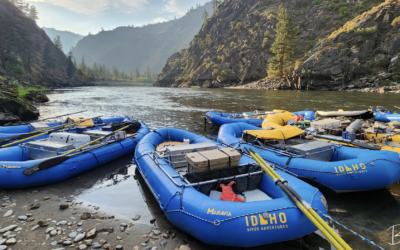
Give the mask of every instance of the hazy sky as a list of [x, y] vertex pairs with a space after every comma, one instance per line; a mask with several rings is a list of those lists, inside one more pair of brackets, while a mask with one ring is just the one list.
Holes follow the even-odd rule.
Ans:
[[39, 15], [38, 26], [43, 27], [54, 28], [60, 30], [65, 30], [84, 35], [89, 33], [96, 34], [102, 27], [106, 30], [112, 29], [119, 26], [133, 25], [138, 26], [149, 23], [154, 23], [173, 19], [175, 15], [177, 18], [185, 14], [189, 8], [198, 4], [204, 4], [208, 0], [30, 0], [29, 3], [34, 5], [38, 8]]

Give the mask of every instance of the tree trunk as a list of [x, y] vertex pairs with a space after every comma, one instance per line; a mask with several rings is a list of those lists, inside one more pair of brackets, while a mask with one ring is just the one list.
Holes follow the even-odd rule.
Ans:
[[0, 54], [2, 65], [2, 67], [5, 71], [6, 69], [6, 62], [5, 58], [4, 51], [3, 47], [1, 33], [0, 36]]
[[28, 71], [30, 76], [32, 76], [31, 63], [31, 56], [28, 56]]

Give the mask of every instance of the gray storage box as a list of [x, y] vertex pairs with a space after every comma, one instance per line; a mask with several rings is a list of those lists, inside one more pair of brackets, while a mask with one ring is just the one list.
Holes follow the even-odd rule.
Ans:
[[334, 152], [334, 150], [335, 146], [332, 144], [327, 142], [321, 141], [310, 141], [310, 142], [289, 147], [289, 151], [304, 157], [305, 159], [309, 159], [323, 161], [330, 161]]
[[49, 127], [46, 123], [42, 122], [32, 122], [34, 123], [30, 123], [30, 125], [34, 130], [35, 131], [46, 129], [50, 128]]
[[165, 151], [168, 160], [172, 162], [174, 166], [174, 168], [183, 167], [187, 166], [187, 162], [185, 158], [186, 154], [195, 152], [199, 152], [216, 149], [217, 145], [213, 143], [199, 143], [197, 144], [190, 144], [182, 145], [167, 147]]
[[41, 159], [50, 157], [54, 157], [60, 154], [65, 153], [69, 151], [74, 149], [73, 145], [69, 145], [64, 143], [57, 143], [46, 140], [44, 141], [35, 141], [26, 143], [25, 146], [28, 150], [29, 159], [35, 160], [36, 159]]
[[89, 135], [91, 140], [95, 140], [99, 138], [104, 137], [113, 133], [109, 131], [93, 130], [88, 130], [90, 131], [86, 131], [82, 133], [85, 134]]

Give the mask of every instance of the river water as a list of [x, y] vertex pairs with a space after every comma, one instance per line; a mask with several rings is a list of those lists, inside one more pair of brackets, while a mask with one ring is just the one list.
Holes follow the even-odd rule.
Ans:
[[[271, 110], [275, 108], [292, 111], [311, 110], [336, 110], [340, 108], [350, 110], [363, 110], [370, 106], [380, 105], [392, 110], [393, 106], [400, 106], [400, 97], [395, 94], [362, 93], [348, 92], [275, 91], [224, 89], [183, 89], [119, 86], [103, 86], [99, 87], [87, 87], [68, 89], [59, 89], [49, 94], [50, 102], [45, 104], [40, 107], [41, 118], [51, 117], [64, 114], [87, 110], [83, 115], [90, 117], [98, 115], [111, 116], [127, 115], [132, 116], [143, 121], [152, 129], [169, 126], [188, 130], [215, 140], [218, 132], [218, 127], [204, 123], [205, 113], [211, 110], [221, 112], [243, 112], [252, 110], [242, 107], [247, 107]], [[330, 214], [333, 218], [348, 227], [387, 249], [397, 249], [400, 244], [396, 246], [390, 245], [400, 241], [400, 237], [395, 236], [400, 230], [400, 185], [393, 185], [386, 189], [366, 192], [343, 194], [336, 196], [327, 196]], [[132, 178], [134, 174], [134, 168], [125, 168], [133, 156], [129, 156], [101, 168], [102, 175], [89, 185], [76, 190], [79, 194], [77, 198], [86, 204], [100, 206], [102, 209], [120, 216], [129, 218], [136, 214], [142, 215], [139, 222], [149, 224], [152, 217], [157, 218], [157, 225], [166, 228], [174, 228], [166, 222], [161, 223], [162, 213], [143, 181]], [[337, 227], [342, 237], [356, 249], [377, 249], [344, 229]], [[309, 242], [310, 249], [335, 249], [328, 242], [315, 233]], [[287, 244], [272, 246], [267, 246], [271, 249], [293, 249]], [[98, 170], [93, 170], [85, 175], [99, 174]], [[200, 248], [207, 249], [208, 247], [196, 242]], [[393, 225], [399, 225], [392, 230]]]

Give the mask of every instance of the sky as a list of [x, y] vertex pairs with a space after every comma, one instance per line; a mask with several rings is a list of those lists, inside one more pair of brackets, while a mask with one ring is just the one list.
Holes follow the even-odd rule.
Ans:
[[69, 31], [82, 35], [94, 34], [98, 33], [101, 29], [108, 30], [113, 29], [119, 26], [140, 26], [144, 24], [162, 22], [183, 16], [189, 8], [198, 4], [202, 5], [209, 0], [30, 0], [28, 4], [35, 5], [39, 13], [39, 19], [37, 22], [40, 27], [54, 28], [58, 30]]

